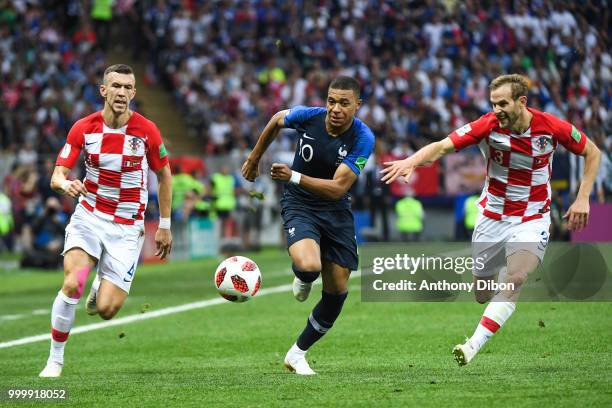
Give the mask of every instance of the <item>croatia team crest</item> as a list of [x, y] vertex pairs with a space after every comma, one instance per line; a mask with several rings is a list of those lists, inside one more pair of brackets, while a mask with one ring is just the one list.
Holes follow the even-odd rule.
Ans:
[[140, 145], [140, 139], [134, 137], [130, 139], [130, 140], [128, 143], [133, 155], [135, 155], [137, 152]]
[[541, 137], [537, 139], [536, 144], [537, 148], [541, 151], [544, 151], [548, 142], [548, 138], [544, 136], [541, 136]]

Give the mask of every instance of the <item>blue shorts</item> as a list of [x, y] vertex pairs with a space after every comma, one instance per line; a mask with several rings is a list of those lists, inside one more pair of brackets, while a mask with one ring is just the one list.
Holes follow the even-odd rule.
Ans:
[[281, 204], [284, 227], [288, 248], [294, 243], [306, 238], [311, 238], [319, 244], [321, 253], [321, 259], [335, 263], [352, 271], [358, 269], [358, 256], [353, 215], [349, 209], [335, 210], [315, 210], [297, 207], [295, 203], [288, 203], [284, 199]]

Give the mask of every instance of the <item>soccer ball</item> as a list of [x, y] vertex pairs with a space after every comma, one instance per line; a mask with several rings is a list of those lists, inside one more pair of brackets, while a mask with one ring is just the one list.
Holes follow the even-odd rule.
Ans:
[[261, 274], [259, 268], [256, 263], [248, 258], [241, 256], [233, 256], [220, 263], [214, 275], [214, 283], [220, 295], [226, 299], [235, 302], [244, 302], [256, 295], [259, 290], [261, 282]]

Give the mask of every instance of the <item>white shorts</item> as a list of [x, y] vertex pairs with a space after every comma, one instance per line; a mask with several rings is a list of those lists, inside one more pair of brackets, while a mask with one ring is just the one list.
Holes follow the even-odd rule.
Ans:
[[140, 254], [144, 241], [144, 226], [126, 225], [103, 219], [95, 215], [79, 204], [76, 208], [65, 231], [65, 239], [63, 255], [72, 248], [81, 248], [97, 260], [97, 271], [101, 279], [105, 279], [111, 282], [116, 286], [128, 293], [134, 278]]
[[472, 255], [476, 261], [477, 257], [483, 260], [484, 267], [474, 267], [473, 274], [478, 277], [482, 277], [495, 275], [501, 267], [506, 266], [506, 258], [519, 250], [525, 250], [537, 256], [542, 263], [545, 254], [549, 238], [550, 217], [547, 213], [543, 218], [533, 220], [522, 223], [513, 223], [495, 220], [480, 214], [475, 225], [472, 240]]

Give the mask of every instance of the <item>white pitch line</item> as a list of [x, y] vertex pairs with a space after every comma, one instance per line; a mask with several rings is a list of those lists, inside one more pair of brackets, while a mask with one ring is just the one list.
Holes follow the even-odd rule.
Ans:
[[48, 309], [35, 309], [37, 310], [33, 310], [31, 313], [25, 314], [18, 314], [4, 315], [0, 315], [0, 321], [6, 320], [9, 321], [22, 319], [31, 316], [45, 315], [50, 314], [50, 310]]
[[[207, 307], [219, 304], [229, 303], [230, 302], [220, 297], [216, 298], [169, 307], [158, 310], [145, 313], [141, 313], [103, 322], [90, 324], [73, 328], [70, 332], [71, 335], [105, 328], [149, 319]], [[43, 341], [48, 341], [51, 337], [49, 333], [26, 337], [6, 342], [0, 343], [0, 349], [33, 343]], [[292, 289], [292, 284], [287, 284], [269, 288], [262, 289], [257, 295], [257, 297], [265, 296], [271, 294], [289, 291]], [[360, 276], [360, 271], [353, 271], [348, 279]], [[318, 279], [313, 283], [316, 285], [320, 284], [322, 280]]]
[[[4, 315], [0, 315], [0, 321], [13, 321], [27, 318], [32, 316], [49, 315], [52, 311], [48, 309], [36, 309], [29, 313], [24, 313]], [[265, 278], [273, 278], [281, 276], [292, 276], [292, 274], [288, 269], [285, 271], [277, 271], [273, 273], [266, 273]]]
[[18, 320], [26, 316], [23, 314], [13, 314], [11, 315], [4, 315], [0, 316], [0, 320], [5, 320], [9, 321], [14, 320]]
[[[108, 327], [116, 326], [154, 318], [188, 311], [189, 310], [198, 309], [229, 302], [219, 296], [218, 298], [203, 300], [197, 302], [187, 303], [183, 305], [167, 307], [163, 309], [118, 318], [118, 319], [89, 324], [73, 328], [69, 334], [86, 333], [95, 330], [104, 329]], [[0, 343], [0, 349], [24, 345], [52, 339], [51, 335], [48, 333]], [[282, 285], [267, 289], [262, 289], [257, 295], [257, 297], [269, 295], [281, 292], [287, 292], [291, 289], [291, 285]]]
[[[149, 319], [178, 313], [182, 312], [211, 306], [224, 303], [230, 303], [221, 297], [217, 298], [204, 300], [166, 308], [141, 314], [137, 314], [98, 323], [90, 324], [73, 328], [70, 332], [71, 335], [105, 328]], [[50, 340], [50, 333], [26, 337], [6, 342], [0, 343], [0, 349], [33, 343], [41, 341]], [[259, 297], [275, 293], [290, 291], [293, 285], [281, 285], [271, 288], [263, 289], [256, 295]]]

